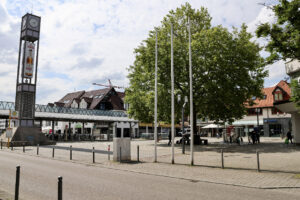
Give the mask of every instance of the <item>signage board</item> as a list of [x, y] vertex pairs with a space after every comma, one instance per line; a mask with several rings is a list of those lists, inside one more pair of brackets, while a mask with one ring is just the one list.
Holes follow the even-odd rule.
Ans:
[[31, 42], [26, 41], [25, 44], [25, 53], [24, 62], [23, 77], [26, 78], [32, 78], [33, 75], [34, 63], [35, 48], [35, 44]]
[[13, 119], [18, 119], [18, 112], [14, 110], [11, 110], [10, 114], [10, 118]]
[[290, 61], [286, 63], [285, 62], [286, 72], [289, 76], [290, 75], [298, 71], [300, 71], [300, 62], [297, 60], [293, 60], [291, 61]]
[[7, 138], [11, 138], [12, 136], [12, 131], [13, 133], [12, 128], [7, 128], [6, 131], [6, 136]]

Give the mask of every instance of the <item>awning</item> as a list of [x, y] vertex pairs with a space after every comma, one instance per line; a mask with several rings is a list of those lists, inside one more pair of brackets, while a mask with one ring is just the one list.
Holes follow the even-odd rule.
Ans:
[[[250, 125], [257, 126], [257, 120], [253, 120], [249, 121], [245, 120], [236, 120], [238, 121], [234, 121], [232, 124], [233, 126], [242, 125]], [[259, 121], [259, 125], [263, 125], [264, 124], [263, 120], [260, 119]]]
[[223, 128], [223, 126], [221, 125], [214, 124], [211, 124], [207, 125], [203, 127], [200, 127], [205, 129], [212, 128]]
[[274, 103], [274, 106], [283, 112], [290, 113], [290, 114], [295, 112], [299, 112], [296, 107], [294, 103], [289, 101], [290, 102], [284, 102]]

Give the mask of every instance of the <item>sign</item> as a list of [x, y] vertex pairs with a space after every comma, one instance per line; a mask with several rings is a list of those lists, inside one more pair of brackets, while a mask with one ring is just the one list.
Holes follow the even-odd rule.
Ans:
[[7, 128], [6, 131], [6, 136], [7, 138], [11, 138], [12, 136], [12, 131], [13, 133], [12, 128]]
[[11, 110], [10, 113], [10, 118], [13, 119], [18, 119], [18, 112], [14, 110]]
[[32, 78], [33, 74], [34, 64], [35, 46], [35, 44], [31, 42], [26, 41], [25, 44], [25, 63], [23, 73], [23, 77], [26, 78]]
[[264, 119], [264, 123], [276, 123], [277, 121], [277, 119]]

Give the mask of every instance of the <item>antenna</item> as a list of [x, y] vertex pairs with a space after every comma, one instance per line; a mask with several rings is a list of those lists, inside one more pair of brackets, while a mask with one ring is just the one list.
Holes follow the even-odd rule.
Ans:
[[33, 12], [33, 2], [31, 0], [31, 15]]

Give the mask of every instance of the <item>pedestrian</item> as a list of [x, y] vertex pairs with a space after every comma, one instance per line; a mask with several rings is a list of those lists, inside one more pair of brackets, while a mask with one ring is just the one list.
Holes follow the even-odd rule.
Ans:
[[170, 130], [168, 137], [169, 135], [168, 139], [169, 138], [168, 146], [171, 145], [172, 142], [171, 141], [172, 137], [171, 132]]
[[260, 143], [260, 131], [258, 131], [256, 135], [256, 139], [258, 144]]
[[252, 143], [255, 144], [256, 140], [255, 131], [252, 131], [251, 134]]
[[290, 129], [287, 133], [287, 137], [288, 141], [292, 142], [290, 143], [293, 144], [292, 139], [292, 135]]

